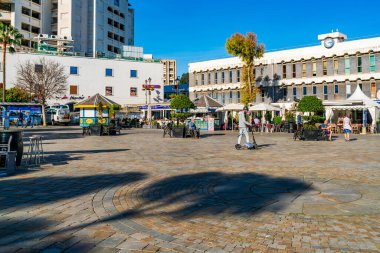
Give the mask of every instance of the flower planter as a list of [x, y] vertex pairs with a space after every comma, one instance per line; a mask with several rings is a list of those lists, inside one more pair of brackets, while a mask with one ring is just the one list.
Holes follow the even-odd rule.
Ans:
[[321, 130], [304, 130], [303, 132], [303, 136], [304, 140], [313, 140], [318, 141], [320, 139], [321, 135]]
[[173, 127], [172, 130], [172, 136], [176, 138], [185, 138], [185, 127]]
[[97, 136], [101, 136], [102, 134], [102, 125], [91, 125], [90, 128], [91, 135]]

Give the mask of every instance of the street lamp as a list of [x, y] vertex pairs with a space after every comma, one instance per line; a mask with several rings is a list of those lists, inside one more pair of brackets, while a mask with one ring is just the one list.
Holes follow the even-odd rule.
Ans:
[[[145, 91], [147, 107], [148, 112], [148, 116], [149, 128], [151, 128], [151, 116], [152, 118], [151, 111], [151, 89], [152, 91], [151, 83], [152, 79], [150, 77], [146, 80], [145, 81]], [[149, 103], [147, 103], [147, 93], [149, 98]]]
[[179, 95], [179, 91], [180, 79], [178, 75], [174, 82], [175, 84], [176, 90], [176, 94]]

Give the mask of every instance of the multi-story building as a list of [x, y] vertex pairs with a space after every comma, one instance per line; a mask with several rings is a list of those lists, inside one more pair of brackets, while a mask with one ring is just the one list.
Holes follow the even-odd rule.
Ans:
[[[260, 91], [256, 98], [256, 102], [290, 102], [300, 99], [304, 96], [314, 95], [324, 100], [344, 100], [360, 85], [364, 93], [373, 99], [380, 98], [380, 37], [348, 41], [346, 35], [337, 32], [317, 36], [321, 43], [317, 46], [308, 47], [265, 53], [263, 57], [255, 61], [255, 83]], [[202, 94], [210, 95], [224, 104], [240, 102], [241, 70], [243, 64], [237, 57], [189, 64], [190, 96], [194, 98]]]
[[[151, 78], [151, 85], [161, 85], [156, 90], [151, 92], [151, 104], [158, 104], [163, 103], [164, 97], [164, 91], [162, 83], [162, 74], [163, 70], [162, 65], [159, 60], [132, 61], [123, 59], [113, 59], [84, 57], [64, 56], [45, 55], [30, 53], [19, 53], [11, 54], [7, 53], [7, 87], [11, 87], [17, 83], [17, 66], [29, 60], [35, 62], [44, 57], [48, 60], [60, 63], [65, 69], [68, 76], [68, 80], [66, 93], [55, 99], [50, 100], [50, 103], [57, 103], [64, 104], [70, 102], [78, 102], [97, 93], [104, 95], [123, 106], [132, 106], [145, 105], [149, 100], [148, 94], [143, 89], [143, 83]], [[0, 65], [2, 63], [0, 58]]]
[[163, 64], [163, 81], [164, 85], [171, 85], [175, 84], [175, 81], [177, 77], [177, 71], [176, 60], [173, 60], [166, 59], [161, 61]]
[[43, 14], [48, 12], [47, 5], [42, 4], [43, 0], [5, 0], [0, 2], [0, 22], [11, 25], [18, 29], [24, 38], [21, 45], [28, 47], [34, 47], [33, 38], [43, 31], [44, 22], [44, 18]]
[[14, 25], [24, 36], [23, 45], [27, 47], [33, 47], [35, 42], [32, 40], [40, 34], [45, 34], [63, 36], [74, 39], [74, 51], [89, 55], [99, 55], [114, 56], [122, 54], [123, 45], [134, 45], [134, 11], [131, 7], [128, 0], [98, 0], [94, 1], [86, 0], [81, 1], [73, 0], [6, 0], [1, 2], [0, 7], [0, 21]]

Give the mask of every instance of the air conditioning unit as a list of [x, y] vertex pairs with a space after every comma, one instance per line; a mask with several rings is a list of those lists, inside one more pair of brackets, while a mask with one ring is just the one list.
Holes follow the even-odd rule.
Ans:
[[49, 38], [49, 35], [47, 34], [38, 34], [38, 36], [36, 37], [41, 38]]

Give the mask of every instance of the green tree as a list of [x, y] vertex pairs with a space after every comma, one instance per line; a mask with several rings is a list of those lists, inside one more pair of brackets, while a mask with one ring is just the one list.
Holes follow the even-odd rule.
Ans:
[[15, 28], [13, 26], [4, 24], [5, 23], [0, 23], [0, 44], [2, 45], [3, 57], [3, 84], [2, 101], [5, 102], [6, 100], [6, 51], [7, 47], [10, 53], [14, 53], [15, 51], [15, 46], [21, 45], [21, 41], [23, 37], [23, 35], [19, 33], [19, 31]]
[[177, 95], [171, 100], [170, 104], [170, 108], [173, 109], [180, 110], [180, 112], [182, 112], [189, 109], [194, 108], [194, 105], [192, 101], [186, 95], [180, 94], [181, 95]]
[[[25, 91], [16, 87], [15, 87], [8, 89], [6, 92], [6, 101], [9, 102], [29, 102], [30, 100], [30, 95]], [[0, 89], [0, 93], [4, 92], [2, 90], [2, 89]]]
[[254, 60], [260, 58], [264, 55], [264, 44], [258, 44], [257, 37], [254, 33], [250, 32], [245, 36], [239, 33], [232, 35], [227, 41], [225, 46], [228, 53], [232, 55], [240, 58], [244, 64], [242, 70], [242, 81], [243, 85], [241, 87], [241, 100], [243, 104], [247, 104], [253, 102], [256, 96], [258, 89], [254, 85], [255, 81], [254, 68]]
[[180, 84], [189, 84], [189, 73], [183, 73], [180, 79]]
[[310, 112], [318, 114], [319, 113], [323, 113], [324, 111], [324, 107], [322, 102], [323, 101], [318, 98], [314, 96], [304, 96], [299, 102], [297, 110], [301, 112]]

